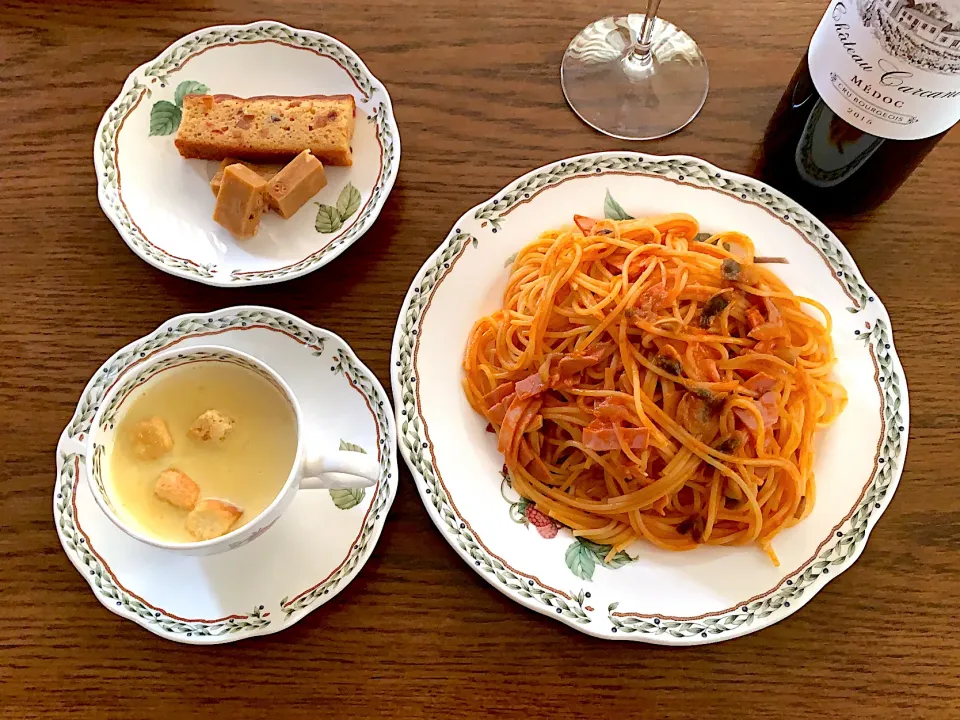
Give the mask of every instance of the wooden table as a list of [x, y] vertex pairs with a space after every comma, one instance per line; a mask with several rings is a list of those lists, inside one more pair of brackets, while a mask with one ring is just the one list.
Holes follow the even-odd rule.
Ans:
[[[899, 490], [856, 566], [827, 586], [811, 604], [778, 625], [733, 642], [687, 650], [594, 640], [513, 604], [462, 563], [429, 521], [405, 468], [396, 503], [374, 556], [357, 579], [331, 603], [281, 634], [216, 648], [168, 643], [103, 609], [61, 551], [51, 518], [55, 444], [87, 379], [110, 353], [176, 314], [244, 303], [274, 305], [341, 334], [387, 386], [390, 343], [399, 306], [412, 276], [461, 213], [531, 168], [576, 153], [615, 148], [696, 155], [735, 171], [746, 171], [771, 112], [826, 3], [667, 1], [662, 12], [697, 38], [711, 65], [711, 91], [702, 113], [689, 128], [669, 139], [638, 145], [610, 140], [583, 126], [564, 104], [557, 69], [565, 44], [584, 24], [614, 10], [641, 9], [644, 3], [426, 0], [284, 0], [236, 4], [220, 0], [182, 0], [176, 3], [79, 0], [62, 6], [42, 1], [4, 3], [0, 11], [0, 305], [0, 717], [444, 718], [525, 717], [764, 718], [821, 717], [960, 718], [960, 561], [960, 414], [955, 403], [960, 381], [960, 201], [960, 133], [947, 138], [892, 201], [871, 215], [831, 223], [892, 315], [898, 348], [910, 382], [912, 413], [909, 455]], [[282, 285], [225, 291], [168, 276], [139, 261], [124, 245], [98, 205], [91, 153], [95, 126], [130, 71], [194, 28], [266, 18], [331, 33], [353, 47], [392, 93], [403, 141], [401, 174], [381, 217], [366, 237], [329, 267]]]

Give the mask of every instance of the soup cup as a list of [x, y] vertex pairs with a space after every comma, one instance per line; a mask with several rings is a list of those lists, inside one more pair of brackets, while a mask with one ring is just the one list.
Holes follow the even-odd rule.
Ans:
[[[347, 451], [321, 451], [307, 435], [302, 411], [295, 395], [278, 373], [262, 362], [242, 352], [213, 344], [163, 351], [127, 369], [107, 392], [94, 417], [86, 447], [87, 482], [99, 507], [115, 525], [132, 538], [147, 544], [174, 552], [193, 555], [211, 555], [240, 547], [266, 531], [290, 505], [298, 491], [361, 488], [375, 485], [380, 475], [380, 464], [370, 455]], [[137, 397], [151, 389], [151, 384], [162, 374], [199, 362], [228, 363], [246, 369], [271, 383], [284, 397], [295, 417], [297, 439], [296, 454], [283, 487], [267, 507], [246, 523], [217, 538], [192, 542], [166, 541], [150, 534], [119, 512], [117, 499], [111, 496], [112, 481], [108, 459], [116, 441], [116, 428]]]

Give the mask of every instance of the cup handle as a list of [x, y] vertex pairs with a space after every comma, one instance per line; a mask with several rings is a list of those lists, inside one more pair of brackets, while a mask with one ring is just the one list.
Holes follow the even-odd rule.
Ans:
[[350, 489], [370, 487], [376, 484], [380, 473], [379, 463], [370, 455], [349, 451], [336, 451], [320, 455], [308, 456], [305, 462], [303, 478], [299, 487], [310, 489]]

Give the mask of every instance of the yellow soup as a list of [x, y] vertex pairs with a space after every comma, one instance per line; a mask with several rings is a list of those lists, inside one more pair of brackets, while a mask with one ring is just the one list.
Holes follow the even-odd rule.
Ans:
[[[195, 542], [184, 525], [188, 511], [161, 500], [153, 493], [159, 474], [171, 467], [187, 474], [200, 488], [199, 498], [215, 498], [231, 502], [244, 512], [230, 530], [237, 529], [259, 515], [279, 494], [295, 461], [297, 441], [296, 417], [285, 397], [272, 383], [253, 372], [229, 363], [200, 361], [167, 370], [150, 379], [138, 393], [124, 402], [122, 419], [117, 426], [106, 479], [110, 495], [121, 519], [163, 542]], [[146, 459], [136, 450], [137, 424], [158, 417], [164, 421], [174, 446], [158, 458]], [[199, 440], [188, 432], [200, 415], [212, 409], [234, 422], [224, 439]]]

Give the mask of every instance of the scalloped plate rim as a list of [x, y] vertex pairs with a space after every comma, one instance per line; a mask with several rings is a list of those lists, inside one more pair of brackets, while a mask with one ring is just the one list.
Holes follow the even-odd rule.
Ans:
[[[140, 259], [155, 268], [171, 275], [210, 286], [228, 288], [275, 284], [298, 278], [317, 270], [330, 263], [355, 244], [372, 228], [386, 204], [398, 176], [402, 149], [400, 135], [391, 97], [385, 85], [367, 66], [357, 53], [340, 40], [323, 32], [294, 27], [278, 21], [259, 20], [245, 24], [228, 24], [207, 26], [188, 33], [171, 43], [153, 58], [136, 67], [125, 79], [117, 96], [107, 107], [97, 126], [93, 141], [94, 168], [97, 180], [97, 195], [102, 212], [111, 222], [127, 247]], [[246, 280], [234, 278], [232, 274], [225, 274], [221, 278], [199, 276], [177, 268], [170, 267], [147, 256], [128, 237], [120, 219], [109, 206], [106, 196], [107, 188], [103, 178], [103, 164], [99, 140], [109, 115], [145, 69], [159, 61], [171, 51], [203, 33], [220, 30], [229, 32], [261, 27], [280, 27], [289, 31], [318, 37], [337, 45], [346, 53], [353, 56], [362, 72], [366, 73], [374, 90], [383, 92], [384, 121], [392, 134], [395, 146], [395, 156], [393, 162], [383, 168], [384, 175], [383, 192], [372, 212], [354, 238], [327, 252], [321, 259], [298, 270], [277, 277]], [[269, 268], [260, 272], [271, 272], [282, 268]], [[305, 257], [287, 265], [299, 264]]]
[[[374, 552], [395, 499], [398, 486], [397, 481], [386, 486], [386, 500], [381, 512], [382, 519], [375, 523], [368, 550], [355, 567], [326, 597], [299, 611], [295, 611], [287, 618], [276, 617], [264, 627], [229, 635], [187, 637], [183, 633], [176, 635], [165, 632], [146, 622], [136, 614], [119, 608], [98, 592], [93, 580], [74, 552], [69, 549], [57, 521], [57, 494], [62, 466], [60, 455], [70, 443], [76, 445], [76, 451], [80, 451], [84, 444], [70, 436], [70, 428], [80, 413], [80, 404], [95, 382], [97, 375], [114, 362], [124, 352], [146, 339], [160, 332], [167, 326], [179, 321], [221, 316], [241, 311], [259, 311], [282, 317], [291, 322], [305, 326], [324, 338], [339, 344], [361, 371], [374, 383], [374, 389], [389, 404], [389, 396], [375, 375], [357, 356], [350, 345], [336, 333], [314, 325], [288, 312], [267, 306], [251, 305], [235, 305], [214, 310], [208, 313], [186, 313], [171, 317], [150, 332], [121, 347], [97, 368], [79, 395], [78, 405], [60, 436], [55, 450], [57, 475], [52, 494], [54, 522], [58, 539], [65, 554], [100, 604], [113, 614], [136, 625], [165, 640], [188, 645], [220, 645], [278, 633], [294, 625], [332, 600], [357, 578]], [[395, 413], [385, 412], [389, 422], [387, 444], [391, 469], [398, 469]], [[79, 473], [74, 482], [84, 481]]]
[[[510, 181], [488, 198], [476, 204], [460, 216], [437, 247], [424, 261], [413, 278], [400, 308], [391, 351], [390, 372], [399, 450], [413, 478], [425, 510], [440, 533], [459, 557], [476, 573], [499, 592], [520, 605], [590, 636], [606, 640], [637, 642], [661, 646], [688, 647], [728, 641], [765, 629], [791, 616], [803, 607], [832, 580], [854, 565], [863, 553], [874, 528], [887, 509], [899, 485], [909, 442], [910, 416], [907, 377], [895, 347], [893, 328], [888, 311], [875, 291], [870, 287], [849, 251], [836, 234], [812, 213], [784, 193], [756, 178], [724, 169], [704, 159], [685, 154], [659, 155], [634, 151], [608, 150], [577, 155], [549, 162]], [[732, 630], [703, 638], [699, 634], [681, 638], [665, 633], [654, 635], [611, 632], [607, 623], [579, 624], [565, 616], [551, 612], [553, 608], [529, 598], [520, 597], [474, 564], [468, 553], [458, 546], [437, 512], [433, 509], [423, 476], [416, 468], [401, 437], [401, 428], [404, 422], [399, 369], [403, 318], [415, 296], [414, 289], [422, 283], [426, 272], [458, 232], [471, 228], [482, 229], [475, 215], [482, 209], [531, 178], [562, 165], [579, 161], [619, 157], [652, 162], [675, 161], [699, 163], [724, 177], [759, 185], [770, 195], [789, 202], [828, 234], [833, 244], [839, 249], [846, 264], [858, 277], [874, 299], [870, 309], [889, 326], [891, 360], [900, 371], [904, 419], [903, 444], [898, 457], [902, 459], [878, 507], [868, 518], [863, 540], [846, 560], [827, 576], [821, 574], [789, 608], [778, 608], [767, 617], [752, 623], [745, 623]], [[779, 586], [763, 591], [759, 598], [768, 597], [777, 590]], [[798, 568], [798, 574], [816, 562], [815, 558]], [[722, 617], [729, 612], [707, 613], [705, 618]], [[725, 193], [738, 202], [753, 204], [730, 193]], [[536, 193], [548, 191], [552, 185], [546, 185], [531, 192]], [[638, 172], [628, 172], [655, 179], [654, 175]], [[696, 185], [691, 182], [679, 181], [681, 185]]]

